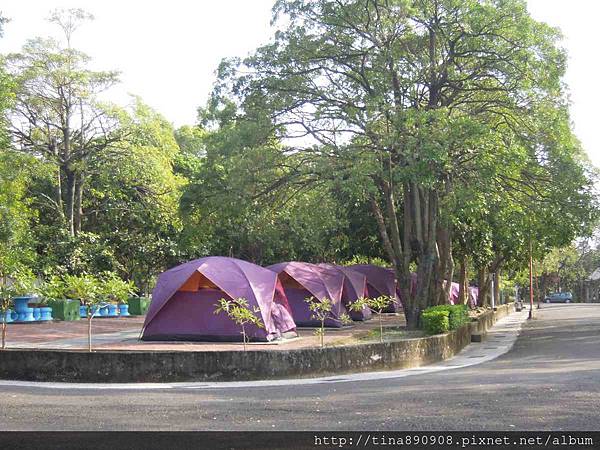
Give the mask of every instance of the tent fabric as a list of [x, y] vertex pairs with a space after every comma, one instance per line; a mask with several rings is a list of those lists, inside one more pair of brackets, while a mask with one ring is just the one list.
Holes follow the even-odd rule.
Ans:
[[472, 308], [476, 307], [478, 304], [478, 299], [479, 289], [476, 287], [469, 287], [468, 289], [469, 299], [469, 303]]
[[348, 267], [322, 263], [319, 266], [333, 269], [342, 272], [345, 278], [342, 296], [342, 302], [347, 309], [352, 320], [359, 321], [368, 320], [372, 318], [372, 313], [370, 309], [365, 306], [359, 311], [350, 310], [349, 305], [358, 299], [368, 297], [368, 291], [366, 277], [365, 275]]
[[449, 303], [453, 305], [458, 304], [459, 295], [460, 289], [460, 284], [452, 281], [449, 294]]
[[400, 300], [397, 290], [397, 286], [394, 272], [390, 269], [370, 264], [359, 264], [348, 266], [348, 267], [365, 275], [367, 283], [369, 297], [373, 298], [378, 297], [383, 295], [393, 297], [396, 301], [387, 309], [383, 312], [398, 312], [402, 310], [402, 306]]
[[144, 323], [142, 340], [242, 340], [240, 326], [236, 324], [224, 313], [214, 314], [215, 305], [220, 298], [232, 299], [245, 298], [251, 308], [256, 309], [264, 325], [264, 329], [248, 325], [247, 335], [250, 340], [273, 340], [288, 332], [294, 332], [296, 327], [283, 289], [276, 275], [271, 271], [251, 263], [233, 258], [213, 256], [194, 260], [171, 269], [161, 274], [153, 291], [152, 300]]
[[278, 274], [290, 306], [294, 320], [298, 326], [320, 326], [320, 322], [313, 317], [313, 313], [305, 299], [311, 297], [320, 300], [327, 298], [332, 302], [331, 318], [324, 322], [326, 327], [343, 327], [341, 316], [349, 313], [342, 302], [345, 276], [342, 272], [336, 269], [303, 262], [284, 262], [266, 267], [270, 270]]

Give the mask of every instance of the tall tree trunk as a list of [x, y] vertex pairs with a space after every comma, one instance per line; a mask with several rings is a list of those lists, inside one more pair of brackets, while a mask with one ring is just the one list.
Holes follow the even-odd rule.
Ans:
[[435, 300], [436, 291], [439, 287], [441, 281], [437, 275], [436, 270], [439, 263], [439, 253], [437, 243], [438, 193], [432, 189], [425, 192], [428, 200], [425, 202], [421, 201], [421, 208], [415, 208], [415, 212], [422, 224], [424, 219], [427, 215], [427, 227], [422, 227], [422, 250], [418, 252], [417, 289], [416, 288], [414, 308], [417, 320], [411, 324], [406, 323], [409, 328], [417, 328], [419, 324], [420, 312], [427, 307], [432, 305]]
[[384, 248], [388, 257], [388, 258], [396, 269], [396, 256], [386, 228], [385, 219], [378, 202], [373, 196], [370, 199], [371, 208], [376, 220], [378, 227], [379, 232], [383, 242]]
[[67, 227], [70, 235], [75, 237], [74, 218], [75, 201], [76, 181], [76, 173], [68, 167], [65, 168], [66, 196], [65, 203], [66, 211]]
[[500, 293], [501, 273], [501, 269], [502, 268], [498, 267], [495, 272], [494, 287], [494, 296], [496, 305], [500, 305]]
[[85, 177], [83, 173], [79, 172], [76, 176], [76, 183], [74, 197], [74, 234], [77, 235], [81, 231], [83, 214], [82, 206]]
[[436, 295], [438, 304], [447, 304], [449, 301], [454, 273], [454, 264], [452, 250], [453, 252], [451, 232], [447, 227], [440, 227], [438, 231], [438, 246], [440, 249], [440, 261], [438, 273], [441, 275], [442, 279], [441, 288]]
[[62, 172], [60, 163], [60, 156], [58, 150], [57, 142], [55, 137], [51, 137], [50, 140], [49, 148], [55, 159], [57, 163], [56, 172], [56, 181], [55, 200], [58, 214], [61, 221], [64, 225], [64, 209], [62, 195]]
[[479, 298], [478, 302], [480, 306], [489, 306], [487, 287], [487, 267], [481, 267], [478, 271]]
[[6, 347], [6, 332], [7, 328], [6, 321], [6, 314], [8, 314], [8, 309], [5, 309], [3, 313], [2, 323], [2, 327], [1, 346], [3, 351]]
[[459, 264], [459, 293], [458, 304], [468, 304], [469, 297], [468, 290], [468, 258], [465, 254], [461, 256]]

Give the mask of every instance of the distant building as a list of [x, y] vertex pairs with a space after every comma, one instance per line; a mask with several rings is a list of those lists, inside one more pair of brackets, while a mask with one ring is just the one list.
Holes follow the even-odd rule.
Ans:
[[584, 285], [583, 301], [587, 303], [593, 303], [600, 302], [600, 268], [597, 268], [589, 277], [585, 282]]

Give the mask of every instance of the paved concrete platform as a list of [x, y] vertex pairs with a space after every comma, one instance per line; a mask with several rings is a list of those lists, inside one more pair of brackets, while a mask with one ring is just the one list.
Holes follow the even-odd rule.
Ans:
[[[174, 341], [149, 342], [138, 340], [145, 317], [133, 316], [121, 318], [97, 318], [92, 321], [93, 337], [93, 349], [98, 350], [150, 351], [210, 351], [243, 350], [243, 343], [184, 342]], [[87, 350], [87, 320], [69, 322], [61, 321], [29, 323], [8, 323], [7, 347], [15, 349], [40, 349]], [[379, 327], [379, 322], [376, 318], [365, 322], [353, 322], [351, 326], [344, 327], [340, 329], [327, 328], [325, 338], [325, 345], [332, 345], [355, 342], [370, 331]], [[249, 347], [253, 350], [295, 349], [316, 347], [320, 345], [319, 338], [314, 334], [315, 328], [298, 328], [299, 338], [268, 343], [248, 343]], [[406, 325], [403, 314], [383, 314], [383, 322], [385, 327], [402, 327]]]

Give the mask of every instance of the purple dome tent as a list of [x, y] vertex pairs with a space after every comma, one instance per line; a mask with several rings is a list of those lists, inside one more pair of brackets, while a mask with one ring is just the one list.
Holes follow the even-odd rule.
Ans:
[[460, 287], [459, 283], [453, 282], [452, 281], [449, 296], [449, 303], [453, 305], [459, 304], [458, 303], [460, 289]]
[[478, 304], [479, 287], [468, 287], [468, 296], [470, 307], [475, 308]]
[[265, 328], [246, 326], [249, 340], [258, 341], [269, 341], [288, 334], [295, 335], [295, 325], [285, 294], [277, 276], [271, 271], [248, 262], [232, 258], [214, 256], [198, 259], [173, 268], [161, 274], [153, 291], [152, 302], [147, 313], [142, 334], [142, 340], [181, 340], [238, 341], [242, 340], [241, 329], [224, 313], [214, 314], [215, 306], [221, 298], [232, 299], [245, 298], [251, 308], [256, 308]]
[[397, 312], [401, 311], [402, 307], [396, 288], [396, 281], [394, 272], [390, 269], [370, 264], [349, 265], [348, 267], [365, 275], [366, 277], [368, 292], [369, 297], [390, 296], [396, 299], [394, 303], [387, 309], [383, 312]]
[[341, 271], [334, 269], [313, 264], [300, 262], [285, 262], [266, 267], [278, 274], [290, 306], [294, 320], [299, 326], [319, 326], [320, 322], [312, 317], [313, 313], [305, 299], [311, 297], [320, 300], [327, 297], [332, 303], [332, 318], [325, 321], [325, 327], [342, 327], [341, 315], [348, 313], [342, 302], [342, 298], [345, 276]]
[[370, 309], [366, 307], [359, 311], [350, 310], [349, 305], [360, 298], [368, 297], [368, 293], [366, 277], [365, 275], [348, 267], [322, 263], [319, 266], [337, 270], [343, 273], [345, 278], [342, 296], [342, 302], [347, 309], [352, 320], [359, 321], [369, 320], [373, 317]]

